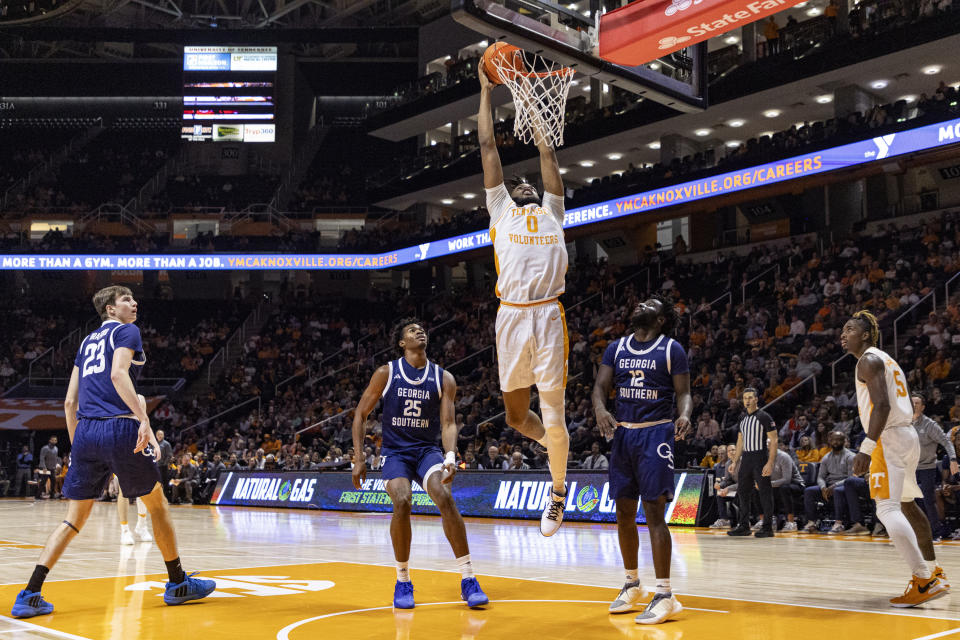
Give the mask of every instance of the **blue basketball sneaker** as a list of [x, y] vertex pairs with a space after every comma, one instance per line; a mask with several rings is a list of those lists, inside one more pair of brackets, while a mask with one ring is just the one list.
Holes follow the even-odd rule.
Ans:
[[413, 595], [413, 591], [412, 582], [406, 581], [407, 582], [397, 581], [395, 586], [394, 603], [394, 607], [400, 609], [412, 609], [415, 605]]
[[12, 617], [25, 618], [52, 613], [54, 609], [53, 605], [43, 599], [42, 595], [38, 592], [33, 592], [23, 589], [17, 596], [11, 612]]
[[471, 577], [462, 579], [461, 584], [461, 598], [471, 608], [482, 606], [488, 604], [489, 600], [487, 596], [481, 588], [476, 578]]
[[197, 574], [195, 573], [186, 575], [184, 581], [178, 584], [171, 582], [166, 582], [166, 590], [163, 598], [165, 603], [169, 605], [178, 605], [190, 601], [204, 598], [214, 591], [216, 587], [215, 581], [192, 577]]

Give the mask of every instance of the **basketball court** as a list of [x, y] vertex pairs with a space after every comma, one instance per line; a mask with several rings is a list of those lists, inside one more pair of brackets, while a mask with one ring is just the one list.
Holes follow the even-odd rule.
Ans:
[[[166, 607], [160, 598], [166, 577], [159, 552], [152, 542], [121, 548], [115, 504], [97, 503], [88, 524], [52, 572], [43, 593], [57, 607], [54, 614], [21, 621], [10, 618], [6, 608], [29, 575], [47, 535], [65, 515], [66, 503], [0, 500], [0, 602], [6, 603], [0, 619], [0, 639], [51, 639], [166, 638], [186, 634], [206, 638], [255, 638], [293, 640], [321, 637], [386, 638], [514, 638], [532, 632], [550, 638], [777, 638], [862, 636], [910, 640], [960, 636], [960, 604], [951, 595], [914, 610], [892, 610], [886, 602], [907, 584], [902, 562], [888, 541], [784, 534], [772, 540], [730, 539], [721, 530], [674, 528], [674, 588], [686, 610], [675, 619], [652, 628], [636, 625], [631, 614], [612, 616], [606, 610], [623, 580], [615, 526], [567, 522], [553, 538], [541, 538], [535, 522], [468, 518], [471, 555], [491, 604], [472, 611], [459, 601], [459, 580], [438, 517], [414, 516], [411, 565], [417, 608], [405, 612], [391, 608], [395, 574], [389, 536], [390, 515], [229, 507], [171, 507], [186, 569], [217, 580], [219, 589], [207, 600], [178, 607]], [[960, 542], [936, 546], [949, 575], [960, 575]], [[641, 581], [648, 586], [654, 582], [645, 530], [641, 528]]]

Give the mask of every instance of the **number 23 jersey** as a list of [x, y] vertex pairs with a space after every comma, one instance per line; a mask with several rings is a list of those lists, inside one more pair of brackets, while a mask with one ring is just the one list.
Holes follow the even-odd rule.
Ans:
[[100, 328], [86, 337], [81, 344], [74, 363], [79, 370], [79, 396], [78, 417], [100, 418], [131, 414], [131, 410], [120, 397], [111, 378], [112, 365], [114, 353], [117, 348], [130, 348], [134, 353], [130, 369], [130, 374], [135, 386], [141, 370], [146, 361], [139, 328], [133, 324], [124, 324], [114, 320], [108, 320], [103, 323]]
[[568, 259], [563, 228], [564, 213], [564, 197], [544, 192], [541, 206], [533, 203], [520, 207], [513, 201], [503, 183], [486, 191], [487, 206], [490, 217], [490, 235], [494, 246], [497, 275], [496, 296], [507, 304], [523, 305], [551, 300], [564, 293]]

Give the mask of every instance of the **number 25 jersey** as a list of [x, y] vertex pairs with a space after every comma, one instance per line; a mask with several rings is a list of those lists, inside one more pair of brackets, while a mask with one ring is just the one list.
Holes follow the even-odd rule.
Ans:
[[114, 320], [108, 320], [103, 323], [100, 328], [86, 337], [81, 344], [74, 363], [79, 368], [79, 396], [78, 417], [100, 418], [131, 414], [131, 410], [120, 397], [111, 378], [112, 365], [114, 353], [117, 348], [130, 348], [134, 353], [130, 369], [130, 374], [135, 386], [141, 370], [146, 361], [139, 328], [133, 324], [124, 324]]
[[387, 385], [382, 393], [383, 405], [382, 420], [383, 452], [398, 452], [410, 448], [436, 444], [440, 441], [441, 429], [440, 411], [442, 392], [443, 369], [428, 360], [425, 369], [417, 369], [406, 362], [405, 357], [388, 363], [389, 376]]
[[496, 296], [507, 304], [524, 305], [552, 300], [564, 293], [568, 259], [563, 229], [564, 205], [563, 196], [544, 193], [541, 206], [533, 203], [520, 207], [512, 199], [503, 183], [486, 191], [487, 206], [490, 217], [490, 236], [494, 246], [497, 275]]

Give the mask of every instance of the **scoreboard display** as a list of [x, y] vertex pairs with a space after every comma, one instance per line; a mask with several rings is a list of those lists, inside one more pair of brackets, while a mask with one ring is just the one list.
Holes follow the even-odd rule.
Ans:
[[276, 136], [275, 105], [277, 66], [277, 48], [249, 46], [185, 46], [183, 61], [184, 88], [181, 139], [194, 142], [274, 142]]

